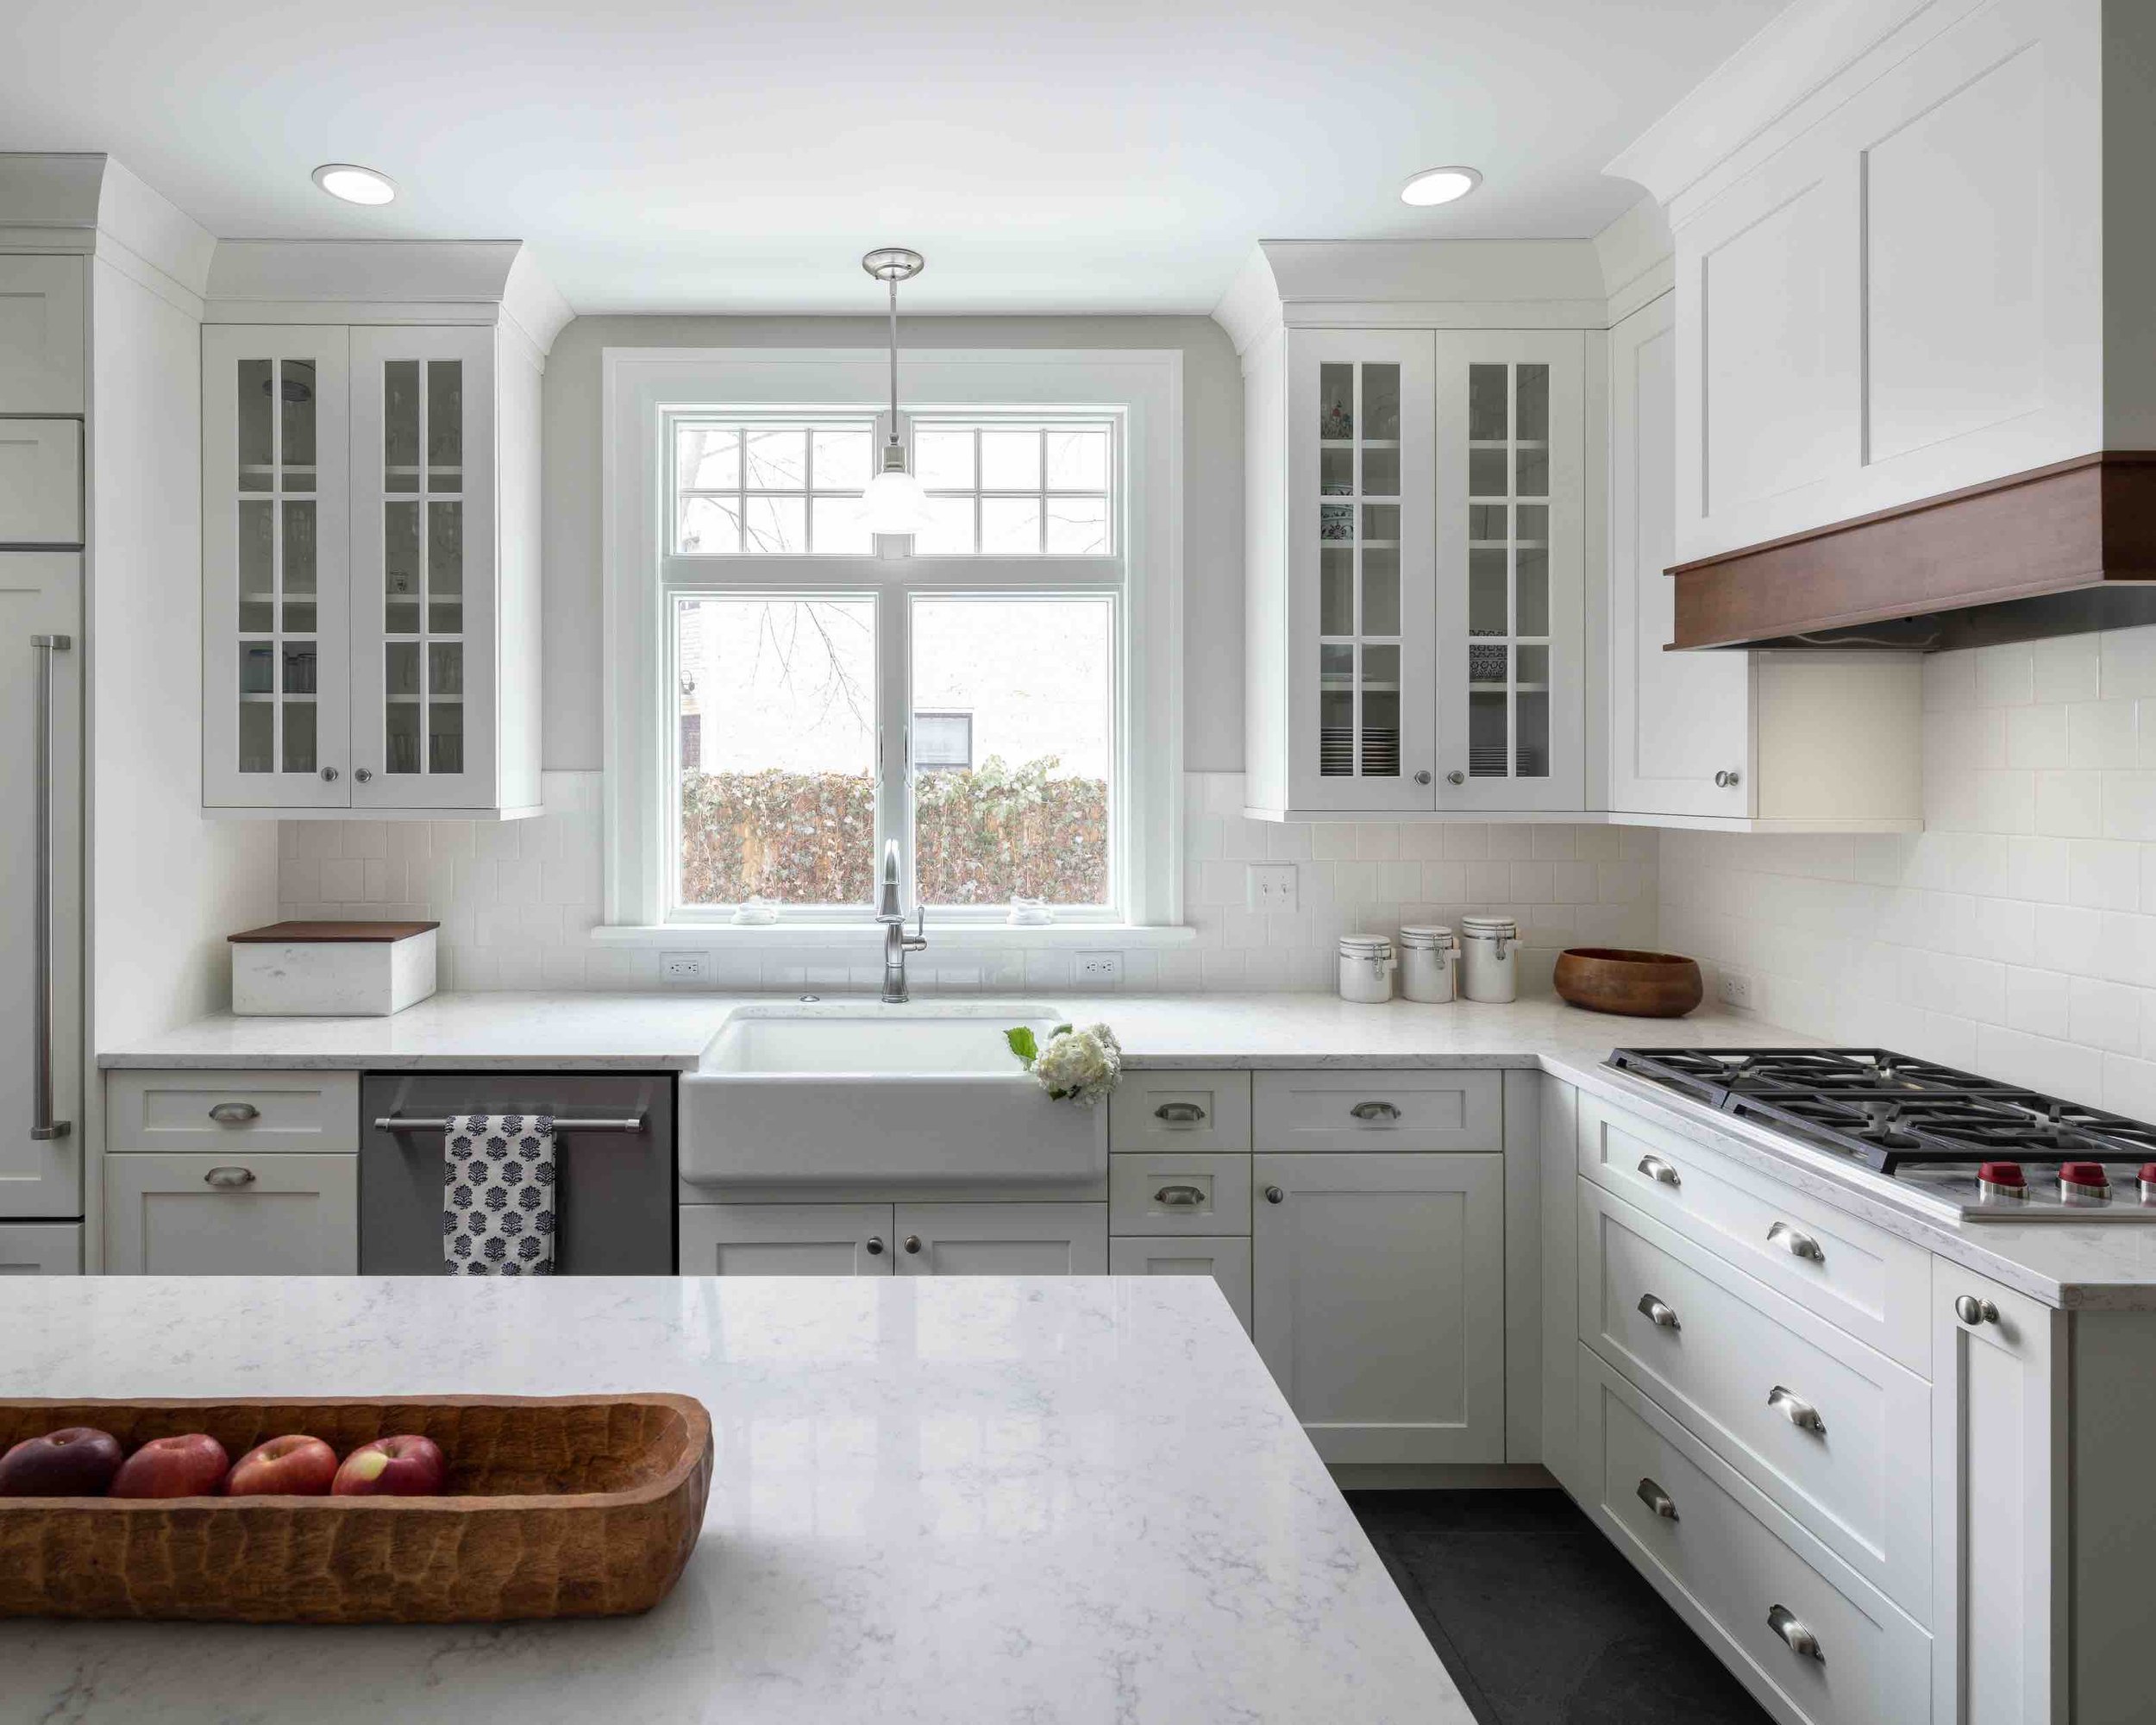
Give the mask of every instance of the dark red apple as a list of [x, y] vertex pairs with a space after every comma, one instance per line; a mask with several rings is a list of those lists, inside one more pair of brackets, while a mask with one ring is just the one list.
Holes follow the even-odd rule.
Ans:
[[171, 1498], [216, 1495], [228, 1471], [229, 1457], [222, 1444], [208, 1434], [197, 1433], [153, 1439], [123, 1461], [110, 1486], [111, 1496], [134, 1498]]
[[434, 1496], [442, 1493], [447, 1466], [441, 1448], [424, 1435], [408, 1434], [383, 1438], [361, 1446], [347, 1456], [337, 1471], [330, 1490], [335, 1496], [392, 1495], [399, 1496]]
[[235, 1496], [269, 1495], [327, 1495], [338, 1467], [336, 1454], [327, 1442], [310, 1435], [292, 1434], [275, 1438], [255, 1446], [234, 1465], [224, 1483], [224, 1496]]
[[113, 1435], [93, 1427], [72, 1427], [18, 1442], [0, 1457], [0, 1496], [69, 1496], [104, 1495], [122, 1465], [122, 1449]]

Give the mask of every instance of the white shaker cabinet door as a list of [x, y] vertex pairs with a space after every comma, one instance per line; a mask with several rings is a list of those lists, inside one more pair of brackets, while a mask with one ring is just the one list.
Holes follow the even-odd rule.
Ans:
[[0, 1275], [75, 1275], [82, 1272], [82, 1225], [75, 1222], [0, 1222]]
[[904, 1275], [1069, 1276], [1106, 1274], [1107, 1270], [1107, 1206], [1094, 1202], [898, 1204], [894, 1213], [899, 1272]]
[[686, 1205], [679, 1209], [680, 1271], [684, 1276], [887, 1276], [892, 1273], [892, 1208], [887, 1204], [813, 1203]]
[[83, 423], [74, 418], [0, 417], [0, 546], [13, 548], [78, 548], [84, 543]]
[[350, 1153], [249, 1155], [235, 1152], [122, 1154], [104, 1158], [106, 1264], [107, 1273], [166, 1275], [348, 1275], [356, 1273], [358, 1234], [357, 1156]]
[[1610, 331], [1611, 467], [1610, 619], [1612, 652], [1609, 783], [1612, 809], [1645, 814], [1743, 817], [1750, 815], [1755, 773], [1750, 754], [1751, 660], [1743, 651], [1674, 653], [1666, 649], [1674, 635], [1674, 583], [1665, 572], [1675, 560], [1676, 448], [1676, 302], [1665, 294], [1626, 318]]
[[88, 260], [80, 256], [21, 254], [0, 257], [0, 414], [82, 414], [86, 411]]
[[1253, 1314], [1255, 1343], [1323, 1458], [1337, 1463], [1461, 1463], [1504, 1460], [1503, 1161], [1499, 1154], [1334, 1153], [1254, 1157]]
[[[22, 1219], [81, 1214], [79, 1164], [83, 1119], [81, 952], [83, 666], [80, 553], [0, 552], [0, 879], [7, 887], [0, 903], [0, 1216]], [[48, 663], [50, 856], [39, 858], [30, 812], [41, 782], [33, 718], [41, 658]], [[31, 1033], [40, 978], [31, 883], [41, 866], [49, 884], [50, 1047], [41, 1050]], [[38, 1081], [48, 1073], [53, 1120], [72, 1123], [64, 1133], [36, 1138]], [[39, 637], [69, 638], [69, 649], [35, 647]]]

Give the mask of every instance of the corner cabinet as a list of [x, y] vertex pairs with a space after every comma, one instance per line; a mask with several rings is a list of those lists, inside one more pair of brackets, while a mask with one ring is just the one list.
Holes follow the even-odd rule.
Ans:
[[210, 813], [514, 816], [538, 806], [538, 366], [506, 329], [483, 326], [215, 325], [204, 329], [204, 806]]
[[1250, 801], [1252, 813], [1275, 817], [1580, 810], [1583, 800], [1584, 336], [1574, 331], [1465, 332], [1283, 328], [1246, 350]]

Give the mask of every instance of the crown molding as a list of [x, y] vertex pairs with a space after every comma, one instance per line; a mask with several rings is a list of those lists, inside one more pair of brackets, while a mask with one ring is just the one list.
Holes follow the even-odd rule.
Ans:
[[116, 160], [99, 153], [0, 153], [0, 247], [9, 250], [86, 254], [110, 265], [199, 320], [216, 242], [202, 227]]

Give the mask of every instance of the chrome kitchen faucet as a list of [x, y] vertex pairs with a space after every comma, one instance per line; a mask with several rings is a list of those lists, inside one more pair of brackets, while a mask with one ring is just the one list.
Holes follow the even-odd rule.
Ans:
[[885, 1003], [901, 1004], [909, 1000], [906, 963], [907, 953], [925, 950], [924, 908], [917, 906], [917, 933], [909, 937], [904, 931], [905, 916], [900, 907], [899, 848], [895, 838], [886, 843], [877, 921], [884, 925], [884, 982], [881, 999]]

